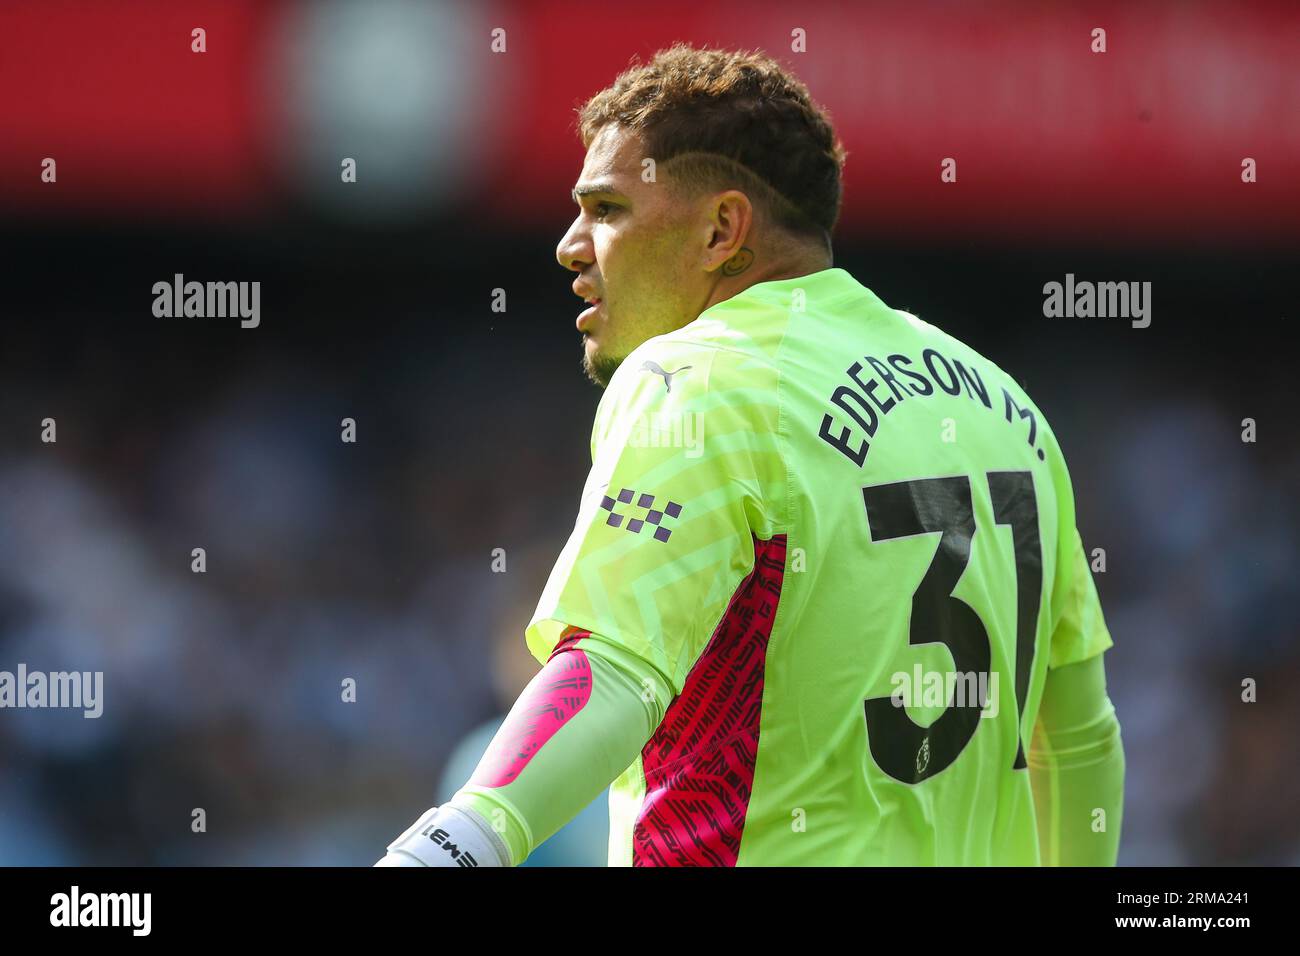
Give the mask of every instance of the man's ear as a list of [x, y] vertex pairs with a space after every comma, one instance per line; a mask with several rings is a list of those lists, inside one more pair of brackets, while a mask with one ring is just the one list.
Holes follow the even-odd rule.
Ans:
[[710, 208], [710, 219], [711, 235], [705, 251], [705, 270], [711, 272], [720, 268], [739, 254], [744, 249], [752, 231], [754, 220], [754, 207], [748, 196], [739, 190], [727, 190], [713, 197]]

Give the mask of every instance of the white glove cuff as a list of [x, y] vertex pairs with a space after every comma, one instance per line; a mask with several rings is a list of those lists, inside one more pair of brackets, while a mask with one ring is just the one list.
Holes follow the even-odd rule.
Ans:
[[[446, 805], [430, 809], [387, 847], [389, 855], [400, 854], [428, 867], [509, 866], [509, 855], [504, 841], [481, 816], [471, 810]], [[391, 861], [386, 857], [381, 866], [410, 865], [410, 860]]]

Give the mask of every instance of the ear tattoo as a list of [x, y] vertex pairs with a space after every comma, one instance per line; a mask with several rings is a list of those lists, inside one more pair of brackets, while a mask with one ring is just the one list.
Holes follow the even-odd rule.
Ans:
[[752, 264], [754, 257], [753, 251], [747, 247], [743, 248], [726, 261], [721, 268], [723, 275], [730, 277], [738, 275], [744, 271]]

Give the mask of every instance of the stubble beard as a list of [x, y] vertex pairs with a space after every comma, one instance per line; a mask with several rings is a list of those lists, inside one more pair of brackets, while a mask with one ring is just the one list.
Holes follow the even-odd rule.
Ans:
[[589, 381], [603, 389], [607, 387], [615, 372], [622, 362], [623, 358], [609, 358], [600, 354], [599, 349], [593, 350], [588, 348], [588, 336], [584, 332], [583, 342], [582, 369]]

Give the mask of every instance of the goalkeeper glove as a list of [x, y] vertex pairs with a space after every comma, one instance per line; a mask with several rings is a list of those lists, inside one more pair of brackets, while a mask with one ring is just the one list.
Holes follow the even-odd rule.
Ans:
[[450, 867], [510, 866], [510, 858], [505, 842], [480, 815], [469, 809], [448, 805], [430, 809], [387, 847], [387, 855], [376, 863], [376, 867], [405, 867], [409, 866]]

